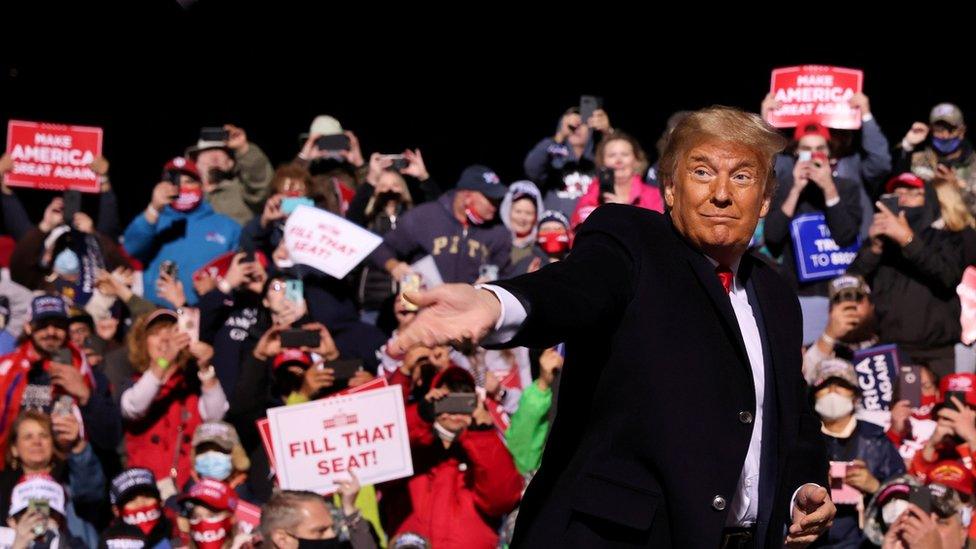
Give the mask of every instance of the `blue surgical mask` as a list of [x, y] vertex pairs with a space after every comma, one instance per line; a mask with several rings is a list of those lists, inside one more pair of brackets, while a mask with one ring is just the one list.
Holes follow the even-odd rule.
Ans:
[[60, 274], [69, 276], [79, 274], [80, 270], [80, 262], [78, 256], [71, 249], [65, 249], [54, 258], [53, 270]]
[[209, 451], [196, 455], [194, 465], [196, 472], [202, 477], [222, 481], [226, 480], [230, 475], [232, 471], [232, 464], [231, 455], [216, 451]]
[[950, 154], [956, 151], [961, 144], [962, 138], [958, 137], [949, 139], [943, 139], [932, 137], [932, 143], [933, 147], [942, 154]]

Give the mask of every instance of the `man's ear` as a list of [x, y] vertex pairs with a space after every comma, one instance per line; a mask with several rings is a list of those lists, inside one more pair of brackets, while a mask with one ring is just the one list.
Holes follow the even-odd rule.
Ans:
[[28, 337], [32, 334], [32, 329], [30, 323], [28, 322], [29, 323], [24, 323], [23, 327], [23, 331]]
[[276, 549], [283, 549], [288, 548], [293, 544], [289, 543], [293, 540], [284, 530], [276, 529], [271, 534], [272, 547]]
[[669, 209], [672, 209], [674, 204], [674, 190], [673, 181], [667, 180], [663, 182], [664, 194], [665, 202]]
[[760, 214], [760, 218], [764, 218], [768, 213], [771, 203], [771, 197], [767, 197], [763, 199], [761, 207]]

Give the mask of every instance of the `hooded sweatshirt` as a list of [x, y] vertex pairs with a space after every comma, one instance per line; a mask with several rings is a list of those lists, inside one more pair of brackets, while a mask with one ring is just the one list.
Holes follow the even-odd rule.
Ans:
[[[499, 216], [504, 225], [508, 228], [513, 238], [511, 263], [515, 264], [530, 255], [538, 233], [538, 217], [545, 211], [541, 194], [536, 185], [529, 181], [521, 180], [510, 185], [508, 191], [499, 208]], [[516, 196], [522, 197], [527, 195], [533, 200], [536, 208], [536, 221], [533, 225], [531, 230], [524, 243], [520, 245], [514, 242], [516, 235], [511, 223], [511, 210]]]

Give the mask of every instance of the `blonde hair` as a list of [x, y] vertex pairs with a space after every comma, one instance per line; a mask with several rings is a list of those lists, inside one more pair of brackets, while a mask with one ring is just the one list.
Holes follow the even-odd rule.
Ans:
[[953, 232], [958, 232], [967, 227], [976, 228], [976, 220], [970, 212], [964, 201], [960, 192], [953, 182], [943, 179], [934, 179], [933, 184], [939, 201], [941, 213], [946, 229]]
[[687, 150], [705, 141], [713, 139], [742, 145], [758, 153], [764, 173], [759, 175], [764, 185], [764, 194], [767, 198], [773, 194], [776, 182], [774, 167], [775, 155], [782, 151], [788, 143], [787, 139], [766, 123], [759, 115], [731, 107], [713, 106], [691, 113], [680, 121], [668, 137], [659, 165], [660, 179], [667, 185], [672, 183], [677, 164]]
[[615, 141], [622, 141], [630, 144], [635, 158], [635, 174], [644, 174], [647, 170], [649, 165], [646, 153], [636, 139], [630, 135], [621, 131], [617, 131], [604, 138], [597, 146], [595, 153], [595, 164], [598, 169], [604, 167], [604, 162], [603, 158], [606, 149], [609, 144]]
[[[173, 327], [176, 323], [175, 319], [168, 317], [156, 317], [150, 326], [149, 319], [153, 314], [149, 313], [142, 316], [136, 321], [127, 337], [127, 343], [128, 357], [133, 369], [139, 373], [144, 373], [150, 366], [150, 358], [147, 343], [147, 337], [161, 329]], [[174, 366], [181, 369], [189, 360], [191, 356], [187, 349], [182, 349], [177, 356]]]

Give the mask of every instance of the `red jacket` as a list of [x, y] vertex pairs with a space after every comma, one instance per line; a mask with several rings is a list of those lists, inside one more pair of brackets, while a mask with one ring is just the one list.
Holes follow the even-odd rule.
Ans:
[[[21, 411], [22, 398], [28, 383], [28, 373], [33, 363], [43, 360], [43, 370], [48, 371], [50, 367], [50, 360], [42, 357], [34, 348], [33, 343], [29, 340], [20, 345], [13, 353], [0, 358], [0, 448], [6, 448], [11, 426]], [[74, 345], [68, 342], [67, 347], [72, 353], [72, 365], [84, 375], [86, 382], [90, 389], [94, 387], [93, 375], [85, 357]], [[58, 386], [53, 386], [51, 394], [52, 401], [64, 394]], [[0, 459], [0, 470], [4, 469], [4, 463]]]
[[186, 483], [193, 468], [190, 457], [192, 436], [201, 421], [199, 406], [200, 383], [195, 376], [185, 376], [183, 371], [177, 371], [163, 384], [145, 415], [140, 420], [132, 420], [124, 422], [126, 452], [128, 456], [128, 467], [143, 467], [151, 469], [158, 481], [170, 476], [174, 467], [176, 487], [181, 487]]
[[504, 516], [515, 508], [521, 496], [522, 480], [516, 469], [512, 458], [495, 429], [481, 431], [467, 430], [461, 433], [447, 450], [434, 433], [432, 424], [421, 418], [416, 403], [406, 407], [406, 414], [415, 474], [411, 478], [389, 483], [382, 490], [387, 532], [414, 532], [427, 537], [435, 548], [490, 549], [498, 545], [497, 531]]

